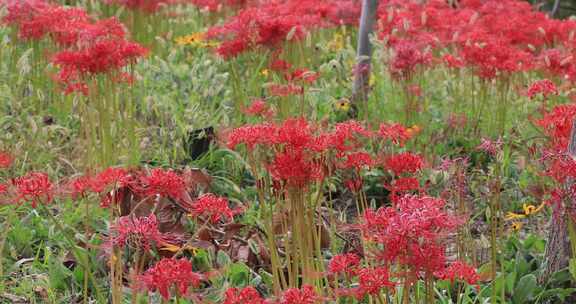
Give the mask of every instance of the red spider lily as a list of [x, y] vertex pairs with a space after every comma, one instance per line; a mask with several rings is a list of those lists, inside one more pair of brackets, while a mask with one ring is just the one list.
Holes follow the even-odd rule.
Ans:
[[394, 207], [382, 208], [375, 210], [367, 210], [364, 216], [364, 221], [361, 227], [365, 236], [384, 246], [378, 257], [386, 263], [392, 263], [397, 262], [407, 267], [415, 273], [422, 271], [432, 273], [441, 269], [445, 264], [445, 248], [442, 244], [442, 238], [448, 233], [454, 231], [461, 225], [462, 221], [455, 217], [450, 215], [443, 210], [445, 204], [445, 200], [424, 196], [416, 196], [406, 195], [395, 202]]
[[390, 124], [384, 123], [379, 126], [378, 136], [385, 140], [391, 140], [395, 144], [399, 144], [397, 145], [403, 146], [405, 142], [412, 138], [413, 134], [407, 128], [400, 124], [394, 123]]
[[296, 82], [297, 81], [305, 83], [310, 84], [314, 83], [320, 76], [320, 74], [316, 72], [310, 71], [306, 69], [297, 69], [290, 74], [286, 75], [286, 80], [288, 81], [292, 81]]
[[339, 274], [344, 273], [350, 275], [355, 275], [357, 271], [361, 261], [360, 257], [355, 254], [351, 253], [346, 253], [348, 254], [343, 254], [334, 256], [330, 261], [328, 267], [328, 272], [332, 274]]
[[270, 93], [272, 96], [281, 97], [285, 97], [295, 95], [302, 95], [304, 92], [304, 88], [301, 86], [290, 83], [291, 84], [276, 84], [270, 85], [269, 89]]
[[543, 80], [534, 81], [528, 90], [527, 95], [528, 95], [530, 99], [534, 99], [537, 95], [541, 94], [544, 98], [545, 99], [547, 99], [549, 95], [558, 95], [558, 90], [555, 84], [551, 81], [547, 79], [543, 79]]
[[250, 151], [257, 145], [262, 144], [269, 144], [273, 142], [276, 129], [275, 125], [264, 123], [266, 124], [254, 125], [248, 125], [232, 130], [228, 136], [227, 142], [227, 146], [232, 149], [236, 148], [239, 144], [245, 144]]
[[274, 111], [270, 108], [264, 100], [260, 99], [257, 99], [253, 100], [249, 107], [244, 110], [244, 113], [251, 116], [259, 116], [265, 118], [270, 118], [274, 115]]
[[75, 178], [74, 178], [70, 181], [67, 183], [66, 187], [65, 187], [74, 199], [84, 196], [89, 192], [91, 191], [92, 185], [92, 178], [89, 176], [80, 176]]
[[230, 288], [226, 290], [225, 294], [225, 298], [223, 304], [262, 304], [266, 303], [265, 301], [254, 287], [249, 286], [242, 289], [234, 288]]
[[279, 302], [281, 304], [311, 304], [320, 303], [321, 299], [314, 290], [313, 286], [305, 285], [300, 289], [292, 288], [285, 290]]
[[289, 187], [296, 188], [302, 188], [312, 182], [321, 180], [324, 176], [321, 165], [315, 161], [306, 153], [300, 150], [295, 150], [276, 154], [274, 160], [268, 167], [268, 169], [272, 177], [283, 182]]
[[274, 59], [270, 64], [270, 69], [275, 70], [273, 71], [283, 72], [287, 71], [291, 68], [291, 64], [284, 60], [278, 59]]
[[555, 150], [560, 151], [565, 151], [568, 146], [569, 139], [572, 127], [572, 123], [576, 114], [576, 104], [556, 105], [551, 111], [544, 113], [543, 117], [535, 122], [536, 124], [542, 128], [549, 137]]
[[368, 130], [363, 126], [359, 122], [351, 120], [346, 122], [341, 123], [337, 123], [334, 127], [335, 131], [330, 134], [330, 142], [331, 146], [335, 148], [339, 152], [344, 152], [348, 151], [353, 150], [359, 146], [362, 142], [362, 140], [367, 139], [372, 137], [372, 132]]
[[363, 268], [358, 271], [358, 277], [359, 287], [355, 291], [356, 297], [359, 299], [363, 298], [366, 295], [375, 295], [379, 294], [382, 289], [392, 288], [396, 285], [389, 280], [389, 270], [385, 267], [382, 266], [374, 268]]
[[191, 206], [190, 213], [195, 216], [200, 216], [208, 218], [213, 224], [223, 219], [230, 221], [232, 221], [235, 215], [240, 213], [242, 209], [236, 209], [234, 210], [229, 207], [229, 203], [227, 199], [223, 197], [219, 197], [211, 193], [207, 193], [199, 197]]
[[197, 288], [200, 284], [203, 276], [193, 271], [191, 262], [185, 259], [178, 259], [164, 258], [147, 270], [144, 274], [140, 276], [139, 280], [143, 287], [152, 292], [158, 291], [162, 297], [167, 301], [170, 297], [172, 288], [180, 297], [185, 297], [190, 287]]
[[3, 195], [8, 193], [8, 185], [1, 183], [0, 184], [0, 195]]
[[415, 173], [421, 170], [424, 166], [424, 161], [421, 156], [407, 152], [402, 153], [389, 156], [384, 159], [384, 167], [392, 172], [396, 176], [400, 176], [405, 173]]
[[348, 169], [353, 169], [360, 170], [363, 168], [368, 168], [374, 165], [374, 161], [369, 153], [365, 152], [355, 152], [353, 153], [347, 154], [346, 157], [345, 161], [342, 165], [343, 168]]
[[151, 214], [150, 216], [137, 218], [133, 216], [126, 216], [118, 218], [116, 224], [111, 227], [112, 235], [109, 240], [109, 244], [123, 248], [127, 246], [131, 248], [146, 250], [150, 250], [152, 245], [159, 246], [165, 244], [168, 236], [160, 232], [158, 226], [158, 222], [155, 215]]
[[396, 202], [399, 198], [407, 194], [407, 192], [416, 191], [420, 192], [421, 188], [418, 179], [411, 177], [402, 177], [397, 179], [396, 179], [389, 185], [385, 185], [385, 188], [390, 191], [390, 198], [392, 202]]
[[223, 41], [217, 51], [220, 55], [226, 58], [232, 58], [243, 52], [263, 48], [277, 50], [282, 42], [289, 40], [298, 40], [305, 36], [305, 32], [315, 28], [338, 25], [342, 23], [350, 22], [359, 16], [359, 6], [353, 1], [345, 0], [329, 1], [325, 0], [305, 1], [300, 0], [278, 1], [274, 0], [252, 7], [247, 7], [239, 11], [237, 15], [229, 19], [222, 25], [212, 27], [208, 32], [208, 37], [212, 39], [217, 38]]
[[0, 169], [5, 169], [11, 167], [11, 166], [13, 162], [13, 158], [9, 153], [3, 152], [0, 151]]
[[183, 177], [171, 170], [165, 170], [158, 168], [152, 169], [150, 173], [146, 175], [141, 175], [139, 179], [140, 184], [138, 191], [145, 196], [149, 196], [158, 195], [167, 198], [171, 198], [177, 201], [182, 200], [186, 191], [186, 185]]
[[102, 194], [109, 191], [126, 186], [132, 185], [132, 177], [125, 169], [121, 168], [109, 167], [93, 177], [92, 178], [88, 177], [87, 183], [89, 183], [90, 190], [95, 193], [99, 193]]
[[453, 283], [454, 281], [458, 280], [466, 282], [471, 285], [476, 284], [480, 278], [475, 268], [461, 261], [455, 261], [449, 265], [446, 269], [435, 273], [435, 276], [443, 280], [449, 280]]
[[499, 138], [495, 141], [484, 138], [481, 138], [481, 143], [476, 149], [484, 152], [489, 154], [493, 156], [496, 156], [502, 149], [503, 142], [502, 142], [501, 138]]
[[[99, 74], [121, 74], [121, 69], [147, 54], [147, 50], [138, 44], [126, 40], [124, 27], [114, 18], [103, 20], [93, 24], [85, 24], [80, 30], [76, 30], [75, 34], [78, 38], [75, 47], [60, 51], [52, 57], [52, 62], [60, 68], [57, 79], [66, 85], [67, 92], [71, 92], [76, 89], [86, 89], [85, 80]], [[122, 77], [113, 77], [110, 79], [117, 80], [122, 79]]]
[[390, 71], [394, 78], [398, 78], [409, 79], [419, 66], [424, 66], [430, 63], [432, 59], [430, 52], [419, 50], [415, 43], [405, 42], [394, 46], [394, 55], [390, 64]]
[[15, 188], [16, 196], [16, 202], [30, 202], [33, 208], [36, 208], [37, 204], [48, 204], [53, 200], [54, 194], [54, 187], [47, 174], [40, 172], [31, 172], [24, 176], [19, 177], [12, 180], [12, 184]]

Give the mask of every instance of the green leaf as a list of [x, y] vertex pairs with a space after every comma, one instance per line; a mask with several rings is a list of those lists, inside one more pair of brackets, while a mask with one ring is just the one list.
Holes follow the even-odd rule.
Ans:
[[243, 287], [248, 285], [250, 280], [250, 268], [243, 263], [234, 263], [230, 265], [228, 271], [228, 275], [229, 281], [233, 287]]
[[532, 274], [527, 274], [521, 278], [516, 286], [512, 299], [514, 304], [518, 304], [529, 303], [533, 298], [535, 292], [537, 288], [537, 283], [536, 276]]

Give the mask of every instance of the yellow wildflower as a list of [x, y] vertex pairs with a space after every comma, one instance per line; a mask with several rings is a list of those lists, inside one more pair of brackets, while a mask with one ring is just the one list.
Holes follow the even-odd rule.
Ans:
[[350, 100], [349, 100], [346, 98], [342, 98], [336, 102], [335, 107], [338, 111], [347, 112], [350, 110], [351, 105]]
[[270, 72], [268, 69], [265, 69], [261, 71], [261, 74], [265, 77], [267, 78], [269, 76]]
[[344, 38], [342, 34], [336, 33], [333, 38], [328, 44], [328, 48], [333, 51], [338, 51], [344, 48]]
[[543, 201], [538, 207], [531, 205], [523, 204], [523, 208], [525, 215], [532, 215], [537, 213], [543, 209], [545, 205], [545, 204]]
[[188, 45], [196, 47], [207, 48], [214, 47], [218, 45], [216, 42], [210, 41], [205, 40], [205, 36], [204, 33], [198, 32], [199, 33], [195, 33], [188, 35], [175, 38], [176, 44], [181, 46], [185, 46]]
[[510, 220], [516, 220], [525, 218], [527, 216], [524, 214], [517, 214], [512, 212], [508, 212], [505, 218], [505, 220], [509, 221]]
[[521, 222], [513, 222], [511, 227], [514, 231], [518, 231], [522, 229], [523, 225], [523, 223]]

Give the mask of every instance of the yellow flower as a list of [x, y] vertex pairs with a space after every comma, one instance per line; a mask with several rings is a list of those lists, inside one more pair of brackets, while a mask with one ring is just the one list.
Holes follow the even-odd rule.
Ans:
[[328, 44], [328, 48], [333, 51], [338, 51], [344, 48], [344, 38], [342, 34], [336, 33], [333, 38]]
[[346, 98], [342, 98], [336, 102], [335, 107], [338, 111], [347, 112], [350, 110], [351, 105], [350, 100], [349, 100]]
[[413, 127], [407, 128], [407, 132], [409, 136], [413, 136], [419, 134], [421, 130], [420, 126], [416, 125], [411, 126]]
[[514, 231], [518, 231], [522, 229], [523, 225], [523, 223], [521, 222], [513, 222], [511, 227]]
[[535, 214], [542, 210], [544, 208], [545, 204], [543, 201], [538, 207], [531, 205], [523, 204], [523, 209], [526, 216]]
[[193, 255], [196, 255], [198, 250], [198, 249], [190, 245], [185, 245], [185, 247], [184, 248], [177, 245], [172, 244], [168, 243], [164, 243], [162, 247], [158, 250], [163, 251], [167, 251], [172, 253], [176, 253], [180, 251], [187, 251], [192, 252]]
[[265, 77], [267, 78], [269, 75], [270, 71], [267, 69], [265, 69], [261, 71], [261, 74]]
[[176, 44], [182, 46], [190, 45], [191, 46], [204, 48], [208, 48], [218, 46], [218, 43], [211, 41], [209, 41], [205, 40], [205, 36], [204, 33], [198, 32], [199, 33], [195, 33], [188, 35], [175, 38]]
[[509, 221], [510, 220], [515, 220], [522, 219], [526, 217], [526, 215], [522, 214], [517, 214], [512, 212], [508, 212], [505, 218], [505, 220]]
[[376, 81], [375, 75], [372, 72], [369, 78], [369, 85], [370, 87], [374, 86], [374, 85]]

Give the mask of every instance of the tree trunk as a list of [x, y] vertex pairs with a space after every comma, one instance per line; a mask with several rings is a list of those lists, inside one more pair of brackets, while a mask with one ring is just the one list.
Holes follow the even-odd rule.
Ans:
[[354, 73], [355, 77], [353, 91], [352, 102], [366, 102], [368, 97], [370, 70], [372, 50], [370, 39], [374, 27], [379, 0], [363, 0], [361, 17], [359, 27], [357, 51], [357, 64]]

